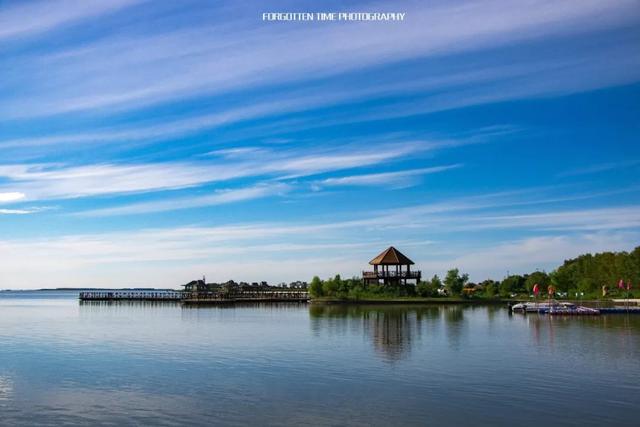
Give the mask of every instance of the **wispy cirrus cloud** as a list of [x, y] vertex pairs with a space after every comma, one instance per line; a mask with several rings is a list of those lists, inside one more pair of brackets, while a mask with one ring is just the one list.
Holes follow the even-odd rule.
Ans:
[[121, 206], [77, 212], [75, 215], [87, 217], [94, 217], [124, 215], [134, 215], [181, 210], [211, 206], [215, 206], [252, 200], [279, 195], [283, 195], [291, 190], [291, 186], [283, 183], [262, 183], [254, 186], [235, 189], [230, 189], [216, 190], [211, 194], [202, 196], [180, 197], [174, 197], [168, 198], [158, 201], [133, 203]]
[[0, 192], [9, 200], [18, 196], [26, 201], [35, 200], [60, 199], [181, 189], [246, 177], [274, 176], [281, 180], [308, 176], [323, 173], [357, 168], [390, 162], [410, 153], [417, 153], [443, 146], [441, 142], [411, 142], [377, 145], [373, 147], [346, 147], [321, 150], [313, 149], [270, 152], [257, 158], [242, 158], [231, 161], [170, 162], [142, 164], [95, 164], [83, 166], [68, 166], [41, 164], [0, 165], [0, 177], [6, 178], [10, 182], [0, 185]]
[[[40, 60], [25, 63], [25, 72], [13, 77], [18, 86], [26, 78], [36, 84], [23, 96], [11, 100], [6, 109], [0, 110], [5, 117], [48, 115], [105, 108], [132, 108], [189, 97], [273, 84], [306, 80], [312, 75], [317, 78], [405, 60], [488, 49], [509, 45], [526, 40], [565, 35], [629, 24], [639, 15], [633, 0], [621, 0], [614, 3], [598, 0], [584, 0], [577, 3], [561, 3], [545, 0], [532, 0], [526, 8], [507, 1], [494, 1], [431, 5], [415, 2], [405, 5], [408, 22], [385, 25], [383, 32], [377, 24], [365, 23], [346, 25], [279, 25], [260, 23], [247, 28], [245, 16], [226, 26], [201, 28], [104, 41], [44, 58], [46, 65]], [[45, 71], [48, 79], [38, 78]], [[242, 46], [252, 46], [251, 50], [241, 49]], [[38, 96], [38, 102], [33, 102], [33, 96]]]
[[579, 210], [566, 210], [527, 214], [472, 216], [461, 218], [465, 223], [455, 228], [461, 230], [502, 229], [517, 228], [538, 229], [550, 231], [555, 230], [565, 231], [572, 230], [585, 230], [590, 231], [597, 230], [632, 229], [640, 226], [640, 206], [636, 206], [605, 208]]
[[143, 0], [112, 0], [108, 1], [92, 0], [42, 0], [33, 2], [17, 2], [12, 6], [5, 5], [0, 12], [0, 42], [7, 39], [37, 35], [58, 28], [126, 8], [141, 2]]
[[27, 207], [16, 208], [8, 209], [4, 208], [0, 208], [0, 215], [26, 215], [38, 213], [46, 211], [50, 211], [58, 208], [54, 206], [29, 206]]
[[438, 166], [417, 169], [413, 169], [401, 171], [369, 174], [347, 176], [334, 178], [329, 178], [313, 183], [318, 190], [323, 187], [346, 186], [382, 186], [382, 188], [394, 189], [405, 188], [416, 183], [416, 179], [424, 175], [437, 173], [462, 167], [462, 164], [454, 164], [450, 165]]
[[601, 163], [592, 165], [582, 168], [569, 170], [558, 174], [558, 177], [568, 177], [586, 175], [604, 172], [621, 170], [630, 168], [636, 166], [640, 165], [640, 160], [629, 160], [625, 161], [613, 162]]
[[[595, 193], [578, 196], [562, 197], [546, 194], [547, 188], [531, 188], [514, 191], [491, 193], [446, 199], [436, 202], [374, 212], [369, 217], [334, 223], [329, 226], [338, 228], [359, 227], [380, 230], [426, 230], [432, 232], [445, 233], [481, 232], [502, 230], [536, 232], [572, 232], [583, 231], [587, 232], [611, 230], [631, 230], [640, 227], [640, 205], [632, 205], [585, 209], [554, 207], [556, 205], [575, 200], [585, 200], [606, 197], [609, 193]], [[632, 188], [628, 190], [638, 192], [638, 188]]]
[[23, 209], [0, 209], [0, 215], [23, 215], [32, 213], [36, 212], [35, 210]]

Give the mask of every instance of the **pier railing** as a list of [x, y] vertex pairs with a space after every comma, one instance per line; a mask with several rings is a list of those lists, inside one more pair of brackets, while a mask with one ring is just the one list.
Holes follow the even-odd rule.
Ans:
[[246, 290], [234, 292], [217, 291], [215, 292], [185, 292], [183, 298], [183, 302], [204, 302], [208, 301], [213, 302], [220, 301], [218, 302], [267, 301], [307, 301], [309, 298], [309, 292], [302, 290], [292, 290], [284, 289], [282, 290]]
[[309, 300], [309, 294], [306, 290], [288, 289], [276, 290], [247, 290], [227, 291], [223, 290], [217, 291], [169, 291], [137, 290], [114, 290], [84, 291], [79, 293], [79, 300], [84, 301], [174, 301], [189, 303], [210, 302], [240, 302], [244, 301], [248, 302], [252, 301], [261, 302], [279, 302], [296, 301], [303, 302]]
[[379, 271], [378, 272], [372, 271], [362, 271], [362, 277], [366, 279], [382, 279], [389, 278], [412, 279], [421, 279], [421, 271], [418, 270], [414, 271], [393, 271]]
[[163, 301], [180, 301], [182, 297], [182, 292], [176, 291], [140, 290], [102, 290], [98, 291], [84, 291], [79, 293], [80, 300], [89, 301], [129, 300]]

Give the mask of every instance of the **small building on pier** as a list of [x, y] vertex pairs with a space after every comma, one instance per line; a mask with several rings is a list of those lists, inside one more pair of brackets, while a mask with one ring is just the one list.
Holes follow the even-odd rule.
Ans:
[[204, 276], [203, 279], [198, 280], [194, 280], [184, 285], [181, 285], [185, 288], [184, 291], [187, 292], [205, 292], [209, 289], [205, 281]]
[[415, 280], [416, 284], [421, 280], [421, 272], [418, 270], [411, 271], [411, 266], [415, 263], [395, 248], [391, 246], [370, 261], [369, 264], [373, 266], [373, 271], [363, 271], [363, 280], [365, 285], [373, 284], [396, 285], [402, 284], [406, 285], [408, 280]]

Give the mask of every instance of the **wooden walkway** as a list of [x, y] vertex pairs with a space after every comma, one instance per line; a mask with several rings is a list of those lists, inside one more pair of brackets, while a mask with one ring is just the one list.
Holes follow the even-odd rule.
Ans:
[[195, 292], [140, 290], [114, 290], [86, 291], [80, 292], [79, 297], [80, 301], [155, 301], [180, 302], [186, 305], [209, 305], [243, 303], [286, 302], [307, 302], [310, 297], [308, 291], [300, 290], [279, 289], [277, 290], [247, 290], [230, 293], [220, 292]]
[[176, 291], [144, 290], [106, 290], [102, 291], [88, 291], [80, 292], [79, 299], [83, 301], [113, 301], [117, 300], [130, 301], [169, 301], [176, 302], [182, 300], [182, 292]]
[[205, 293], [201, 292], [197, 293], [185, 293], [182, 303], [188, 305], [209, 305], [228, 304], [243, 303], [286, 302], [308, 302], [310, 297], [308, 291], [296, 290], [252, 290], [248, 291], [242, 291], [228, 294], [217, 292]]

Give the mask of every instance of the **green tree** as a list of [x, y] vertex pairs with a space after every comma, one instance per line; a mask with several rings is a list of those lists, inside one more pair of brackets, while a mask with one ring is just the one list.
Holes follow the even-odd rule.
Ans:
[[526, 279], [524, 276], [516, 275], [510, 275], [503, 280], [500, 284], [500, 295], [503, 297], [509, 297], [513, 293], [520, 293], [525, 291], [525, 286], [524, 286]]
[[422, 281], [418, 283], [417, 288], [417, 294], [421, 297], [433, 297], [437, 296], [437, 291], [430, 281]]
[[483, 294], [487, 297], [491, 298], [497, 295], [499, 291], [499, 283], [491, 279], [487, 279], [480, 283], [480, 287], [481, 286], [483, 290]]
[[544, 272], [537, 271], [528, 275], [525, 281], [525, 287], [528, 293], [532, 293], [534, 285], [537, 284], [539, 285], [541, 294], [545, 290], [546, 290], [548, 286], [551, 282], [548, 274]]
[[442, 286], [442, 282], [437, 274], [432, 277], [432, 280], [422, 281], [418, 284], [416, 288], [416, 292], [419, 296], [424, 297], [435, 297], [439, 296], [438, 291]]
[[435, 274], [432, 278], [430, 282], [436, 289], [442, 288], [443, 284], [441, 280], [437, 274]]
[[600, 293], [603, 285], [608, 286], [613, 293], [617, 293], [617, 284], [620, 279], [636, 283], [640, 282], [640, 247], [636, 247], [632, 252], [605, 252], [593, 254], [588, 253], [566, 261], [551, 274], [551, 280], [558, 290], [572, 292], [578, 291], [593, 295]]
[[312, 297], [319, 297], [323, 296], [323, 285], [321, 280], [318, 276], [314, 276], [309, 286], [309, 291]]
[[576, 286], [573, 281], [572, 272], [568, 268], [560, 268], [550, 273], [550, 282], [558, 291], [563, 292], [570, 292], [568, 291]]
[[448, 290], [450, 295], [461, 295], [463, 287], [468, 281], [468, 274], [464, 274], [460, 275], [459, 269], [455, 268], [448, 271], [446, 276], [444, 280], [444, 283]]
[[328, 296], [334, 297], [337, 296], [337, 293], [339, 289], [339, 284], [335, 280], [331, 278], [324, 281], [322, 287], [323, 291], [323, 295]]

